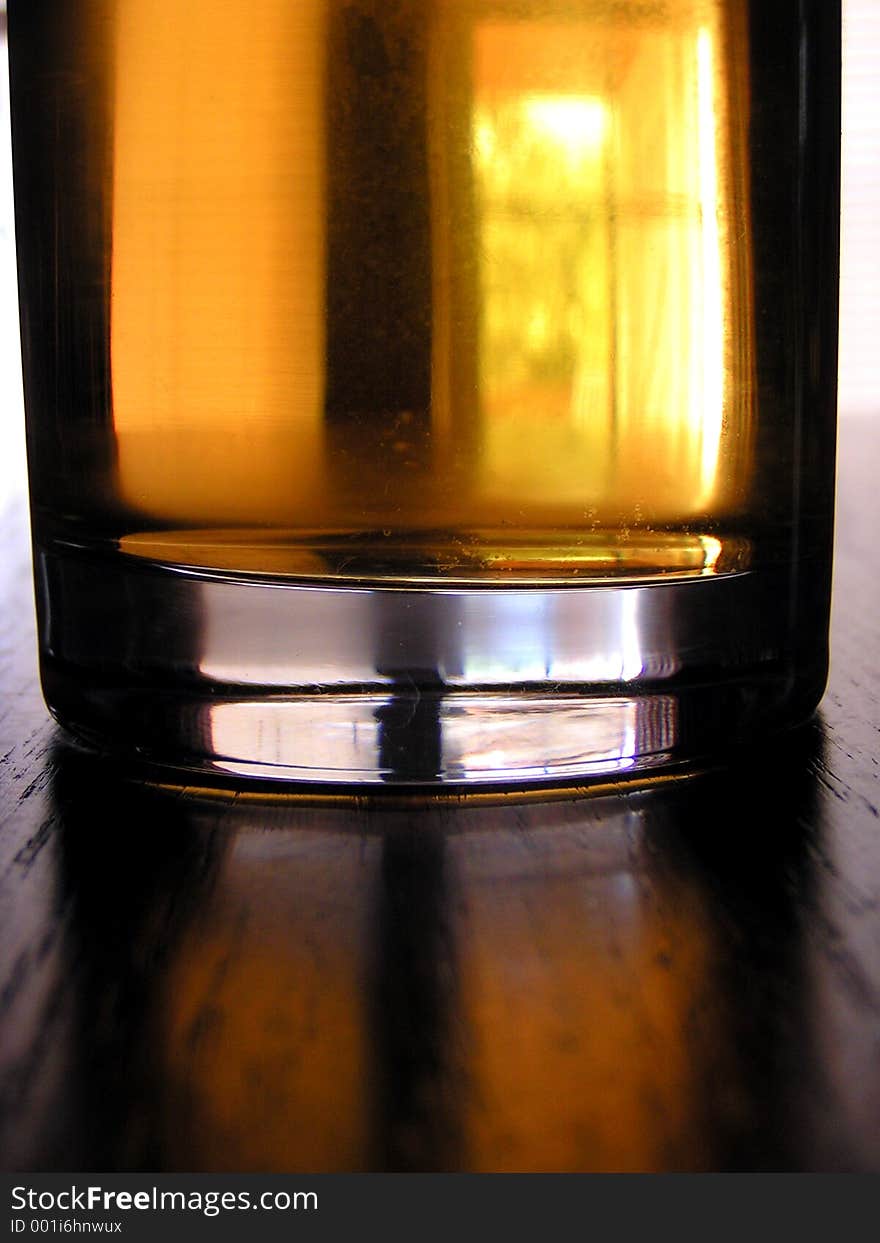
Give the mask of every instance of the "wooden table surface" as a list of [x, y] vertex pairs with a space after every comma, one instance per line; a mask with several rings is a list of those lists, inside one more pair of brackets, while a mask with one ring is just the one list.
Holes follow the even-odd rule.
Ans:
[[877, 772], [880, 632], [878, 441], [868, 421], [843, 422], [832, 675], [819, 717], [802, 731], [710, 775], [641, 792], [523, 802], [321, 806], [158, 791], [66, 749], [43, 708], [36, 682], [28, 558], [22, 531], [7, 534], [3, 564], [0, 862], [0, 1147], [3, 1169], [208, 1171], [463, 1170], [880, 1170], [880, 791]]

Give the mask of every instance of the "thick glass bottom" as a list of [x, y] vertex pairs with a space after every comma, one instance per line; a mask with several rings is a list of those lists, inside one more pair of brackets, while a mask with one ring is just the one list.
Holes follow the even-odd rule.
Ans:
[[384, 586], [443, 585], [464, 586], [493, 584], [503, 586], [571, 585], [573, 579], [584, 581], [710, 576], [748, 570], [751, 553], [749, 541], [740, 537], [679, 531], [642, 531], [619, 527], [573, 532], [563, 529], [511, 533], [502, 529], [381, 531], [313, 532], [271, 528], [260, 529], [204, 529], [145, 531], [123, 536], [118, 543], [123, 553], [159, 563], [225, 572], [337, 582], [381, 582]]
[[288, 782], [466, 786], [621, 779], [694, 761], [803, 719], [814, 707], [824, 686], [824, 667], [795, 675], [786, 657], [784, 596], [772, 577], [755, 572], [635, 584], [614, 582], [564, 587], [387, 587], [374, 584], [330, 585], [185, 569], [122, 554], [56, 546], [37, 550], [42, 666], [46, 700], [62, 725], [82, 740], [135, 758], [187, 771]]

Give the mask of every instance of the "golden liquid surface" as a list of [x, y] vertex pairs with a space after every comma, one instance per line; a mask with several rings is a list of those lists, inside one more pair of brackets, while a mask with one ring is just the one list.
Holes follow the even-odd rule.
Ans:
[[173, 562], [285, 574], [554, 578], [718, 573], [748, 565], [749, 541], [736, 536], [753, 500], [754, 339], [748, 170], [748, 33], [743, 0], [249, 0], [246, 21], [234, 0], [117, 0], [103, 5], [109, 143], [106, 175], [110, 410], [104, 432], [114, 452], [104, 505], [118, 516], [118, 545], [127, 552]]

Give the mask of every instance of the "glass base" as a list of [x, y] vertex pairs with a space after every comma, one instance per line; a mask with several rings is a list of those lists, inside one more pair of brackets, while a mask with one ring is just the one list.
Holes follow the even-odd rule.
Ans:
[[778, 586], [755, 571], [703, 579], [545, 587], [404, 588], [367, 584], [341, 586], [186, 569], [123, 555], [57, 545], [36, 550], [43, 684], [48, 704], [60, 723], [80, 740], [133, 758], [189, 772], [286, 782], [469, 786], [618, 780], [691, 762], [801, 720], [812, 711], [824, 686], [824, 667], [796, 676], [785, 659]]

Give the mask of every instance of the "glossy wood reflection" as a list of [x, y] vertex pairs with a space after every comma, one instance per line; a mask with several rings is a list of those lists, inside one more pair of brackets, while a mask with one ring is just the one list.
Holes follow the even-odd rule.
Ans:
[[[57, 869], [66, 915], [59, 984], [74, 1012], [67, 1042], [73, 1066], [56, 1146], [17, 1153], [17, 1162], [78, 1167], [237, 1170], [472, 1169], [476, 1170], [703, 1169], [812, 1163], [804, 1131], [778, 1132], [790, 1098], [807, 1096], [801, 1061], [821, 1021], [809, 975], [810, 937], [792, 907], [808, 900], [820, 841], [809, 828], [822, 762], [822, 735], [814, 726], [777, 756], [775, 795], [748, 777], [732, 799], [725, 775], [659, 791], [506, 809], [472, 806], [362, 811], [205, 802], [108, 779], [101, 767], [60, 751], [56, 756], [52, 798], [60, 814]], [[770, 967], [775, 989], [756, 1016], [752, 989]]]

